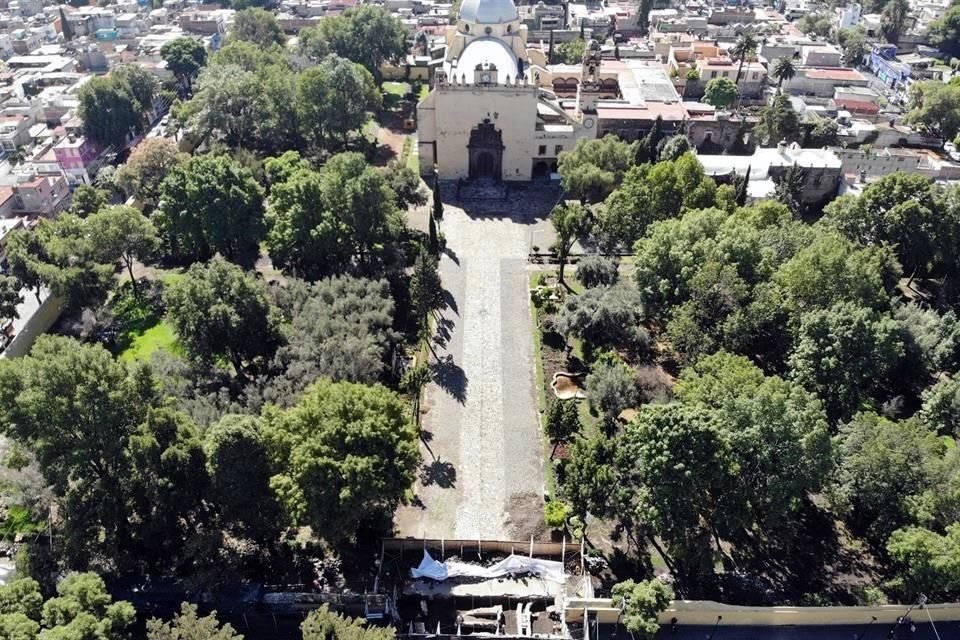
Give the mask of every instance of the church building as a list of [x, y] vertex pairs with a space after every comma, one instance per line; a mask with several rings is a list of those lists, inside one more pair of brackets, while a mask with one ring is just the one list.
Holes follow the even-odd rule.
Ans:
[[463, 0], [456, 24], [449, 27], [444, 64], [435, 71], [432, 90], [418, 106], [419, 159], [422, 172], [430, 175], [435, 167], [441, 179], [495, 179], [522, 181], [548, 177], [557, 170], [557, 158], [560, 152], [574, 148], [578, 139], [596, 137], [598, 126], [596, 114], [601, 88], [599, 80], [600, 58], [599, 44], [588, 49], [577, 86], [576, 105], [565, 106], [552, 90], [542, 51], [527, 46], [527, 27], [522, 24], [513, 0]]

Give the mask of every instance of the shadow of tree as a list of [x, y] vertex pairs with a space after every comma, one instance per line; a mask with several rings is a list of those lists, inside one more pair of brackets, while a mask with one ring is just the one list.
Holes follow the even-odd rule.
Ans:
[[455, 299], [450, 291], [446, 289], [442, 289], [442, 296], [445, 307], [451, 309], [455, 314], [459, 316], [459, 312], [457, 304]]
[[455, 324], [452, 320], [441, 317], [438, 321], [433, 339], [434, 344], [438, 347], [445, 349], [452, 335], [452, 330]]
[[420, 475], [420, 481], [425, 487], [434, 484], [443, 489], [455, 487], [456, 482], [456, 470], [452, 463], [443, 461], [438, 458], [431, 463], [423, 465]]
[[772, 586], [777, 600], [795, 600], [806, 594], [821, 594], [829, 596], [832, 601], [856, 605], [856, 583], [875, 583], [877, 578], [871, 555], [864, 549], [855, 549], [850, 545], [831, 512], [805, 500], [788, 530], [773, 532], [765, 536], [756, 532], [733, 548], [733, 559], [740, 570], [762, 578]]
[[465, 404], [468, 381], [464, 371], [460, 366], [455, 363], [452, 355], [449, 354], [437, 362], [431, 363], [430, 367], [431, 373], [435, 382], [461, 404]]

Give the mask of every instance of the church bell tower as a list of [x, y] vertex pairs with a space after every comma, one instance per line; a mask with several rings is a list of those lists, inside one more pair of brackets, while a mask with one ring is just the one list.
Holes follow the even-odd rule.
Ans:
[[577, 113], [580, 117], [584, 114], [595, 114], [600, 94], [600, 82], [601, 48], [597, 41], [591, 40], [585, 51], [577, 91]]

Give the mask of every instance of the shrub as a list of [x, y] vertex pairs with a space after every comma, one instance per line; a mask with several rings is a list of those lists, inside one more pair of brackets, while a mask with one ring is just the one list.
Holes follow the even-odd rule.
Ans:
[[616, 259], [599, 256], [590, 256], [580, 261], [577, 266], [577, 279], [587, 288], [593, 288], [599, 286], [609, 286], [614, 284], [619, 280], [618, 264]]
[[551, 500], [545, 504], [544, 510], [545, 516], [545, 521], [548, 526], [555, 529], [563, 527], [566, 523], [569, 509], [565, 503], [555, 500]]

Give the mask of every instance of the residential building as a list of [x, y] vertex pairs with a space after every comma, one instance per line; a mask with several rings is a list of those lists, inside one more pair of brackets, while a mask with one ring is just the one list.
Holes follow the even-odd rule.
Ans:
[[81, 184], [90, 184], [95, 176], [101, 162], [101, 150], [93, 141], [86, 137], [70, 134], [58, 142], [53, 148], [56, 160], [71, 187]]
[[706, 173], [719, 179], [731, 179], [735, 175], [745, 176], [749, 170], [748, 196], [752, 199], [768, 198], [773, 195], [776, 185], [788, 168], [796, 166], [803, 170], [804, 176], [803, 201], [807, 204], [817, 204], [835, 196], [841, 183], [842, 161], [831, 149], [804, 149], [795, 144], [780, 143], [774, 148], [757, 148], [752, 156], [721, 155], [697, 155]]

